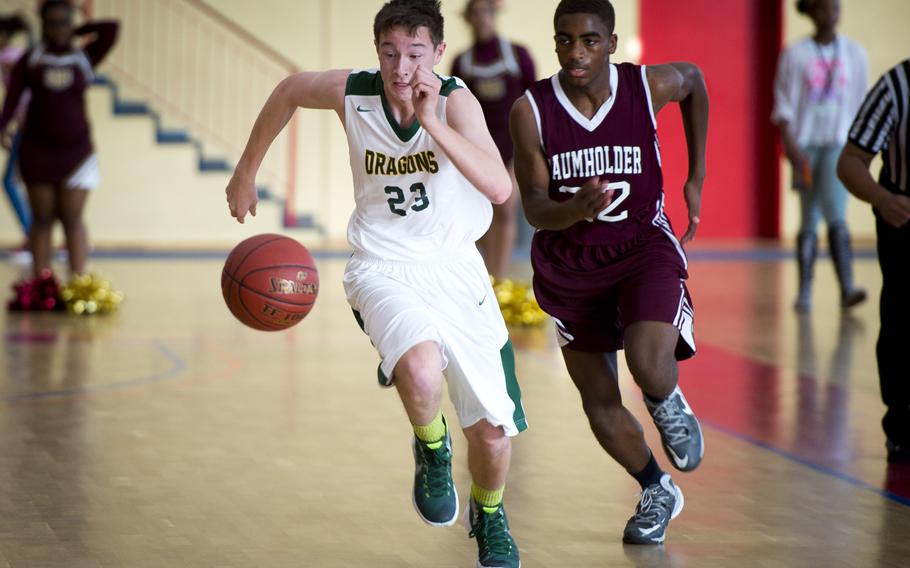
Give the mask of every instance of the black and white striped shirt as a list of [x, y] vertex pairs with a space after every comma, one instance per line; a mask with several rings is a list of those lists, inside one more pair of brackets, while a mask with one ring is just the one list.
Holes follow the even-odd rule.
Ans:
[[908, 126], [910, 117], [910, 59], [902, 62], [884, 74], [867, 95], [851, 127], [848, 138], [851, 143], [872, 154], [882, 152], [883, 165], [880, 176], [879, 183], [890, 190], [908, 193], [908, 179], [910, 175], [910, 150]]

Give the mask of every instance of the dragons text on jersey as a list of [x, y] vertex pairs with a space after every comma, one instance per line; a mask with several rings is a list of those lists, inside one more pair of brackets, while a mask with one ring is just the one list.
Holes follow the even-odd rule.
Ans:
[[423, 151], [416, 154], [398, 157], [386, 155], [380, 151], [365, 150], [364, 167], [367, 175], [384, 175], [388, 176], [395, 175], [413, 174], [419, 172], [434, 174], [438, 172], [439, 168], [433, 151]]

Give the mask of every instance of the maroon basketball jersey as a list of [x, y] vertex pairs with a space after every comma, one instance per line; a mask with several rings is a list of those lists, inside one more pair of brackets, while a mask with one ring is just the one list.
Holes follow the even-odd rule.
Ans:
[[452, 67], [452, 75], [461, 78], [480, 103], [489, 130], [506, 165], [513, 159], [513, 149], [508, 123], [510, 110], [513, 104], [536, 79], [533, 61], [525, 48], [498, 37], [482, 43], [476, 43], [466, 51], [456, 57]]
[[561, 232], [570, 240], [581, 245], [613, 245], [627, 242], [647, 231], [661, 230], [673, 237], [669, 222], [663, 212], [663, 183], [655, 120], [644, 66], [623, 63], [610, 65], [611, 98], [604, 102], [590, 120], [573, 106], [560, 84], [558, 74], [530, 86], [528, 95], [537, 123], [541, 146], [547, 158], [550, 177], [549, 196], [554, 201], [567, 201], [590, 178], [598, 176], [615, 191], [612, 203], [594, 219], [577, 223]]

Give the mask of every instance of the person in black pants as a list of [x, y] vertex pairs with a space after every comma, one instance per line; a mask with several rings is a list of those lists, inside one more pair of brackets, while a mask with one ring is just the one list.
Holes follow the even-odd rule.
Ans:
[[[910, 59], [902, 62], [884, 74], [868, 94], [855, 119], [838, 164], [838, 175], [852, 194], [872, 205], [876, 218], [878, 255], [883, 279], [880, 309], [881, 326], [877, 347], [877, 357], [882, 397], [887, 409], [882, 424], [887, 437], [888, 462], [910, 463], [910, 375], [907, 371], [905, 353], [910, 344], [905, 328], [910, 318], [910, 262], [906, 259], [910, 253], [910, 198], [908, 194], [910, 159], [907, 125], [910, 101]], [[872, 178], [868, 167], [877, 152], [882, 152], [883, 164], [878, 182]]]

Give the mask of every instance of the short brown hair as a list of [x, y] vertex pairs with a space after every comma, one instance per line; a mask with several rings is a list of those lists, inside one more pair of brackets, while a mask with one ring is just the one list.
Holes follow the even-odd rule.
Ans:
[[443, 31], [444, 21], [441, 11], [439, 0], [391, 0], [384, 5], [377, 14], [374, 20], [374, 41], [378, 42], [381, 33], [392, 28], [399, 27], [406, 28], [412, 36], [416, 34], [419, 27], [426, 27], [433, 43], [434, 47], [438, 46], [444, 39]]

